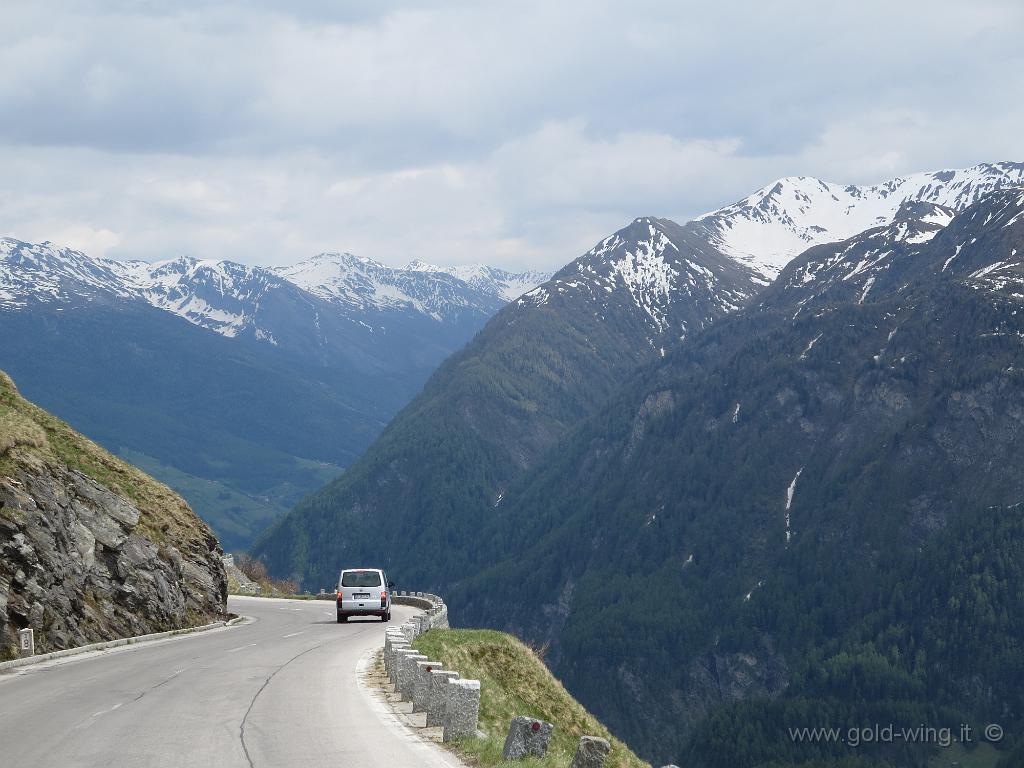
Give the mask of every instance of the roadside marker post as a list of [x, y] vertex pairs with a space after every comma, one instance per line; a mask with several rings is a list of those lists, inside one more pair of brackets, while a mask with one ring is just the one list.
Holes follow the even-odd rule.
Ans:
[[34, 630], [30, 628], [19, 630], [19, 641], [20, 657], [34, 656]]

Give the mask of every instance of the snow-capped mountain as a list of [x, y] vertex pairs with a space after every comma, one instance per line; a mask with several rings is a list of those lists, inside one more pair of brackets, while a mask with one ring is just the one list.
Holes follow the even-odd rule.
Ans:
[[932, 267], [935, 271], [957, 276], [974, 289], [987, 291], [1017, 303], [1024, 301], [1024, 189], [1007, 189], [989, 195], [951, 223], [935, 240], [936, 259]]
[[129, 299], [135, 297], [135, 291], [124, 283], [114, 263], [93, 259], [80, 252], [57, 246], [49, 242], [33, 244], [10, 238], [0, 238], [0, 310], [22, 309], [36, 303], [52, 303], [71, 304], [101, 300]]
[[538, 271], [511, 272], [498, 268], [478, 264], [447, 267], [441, 267], [416, 260], [407, 265], [406, 270], [433, 273], [443, 272], [458, 278], [480, 291], [507, 301], [513, 300], [551, 278], [553, 273]]
[[369, 259], [357, 257], [347, 253], [323, 253], [293, 265], [275, 269], [276, 273], [314, 295], [339, 306], [362, 312], [370, 310], [388, 310], [418, 312], [441, 322], [467, 311], [478, 311], [491, 315], [507, 302], [491, 291], [483, 291], [443, 269], [392, 268]]
[[791, 259], [813, 245], [844, 240], [867, 229], [891, 223], [905, 201], [931, 202], [959, 212], [992, 190], [1024, 184], [1024, 163], [1000, 162], [961, 169], [912, 174], [869, 186], [842, 185], [804, 176], [783, 178], [736, 203], [701, 216], [689, 225], [720, 251], [755, 268], [768, 279], [773, 279]]
[[279, 269], [184, 257], [156, 263], [112, 261], [48, 243], [33, 244], [7, 238], [0, 241], [0, 369], [14, 374], [25, 392], [111, 449], [144, 464], [149, 471], [181, 492], [215, 528], [226, 546], [247, 547], [267, 522], [355, 459], [397, 411], [410, 401], [439, 363], [464, 346], [507, 301], [499, 288], [475, 286], [444, 270], [395, 269], [355, 256], [325, 254]]
[[944, 206], [916, 201], [903, 203], [892, 224], [868, 230], [844, 241], [820, 245], [807, 251], [785, 268], [774, 284], [757, 298], [760, 308], [794, 308], [793, 320], [808, 312], [827, 311], [836, 304], [869, 302], [878, 297], [900, 296], [906, 287], [931, 275], [943, 275], [960, 280], [975, 290], [988, 292], [1016, 302], [1024, 301], [1024, 189], [1016, 188], [991, 192], [959, 214]]
[[182, 317], [195, 324], [229, 337], [249, 332], [257, 338], [276, 343], [272, 331], [260, 324], [261, 309], [275, 292], [289, 293], [294, 301], [303, 302], [301, 292], [270, 270], [226, 261], [202, 260], [182, 257], [177, 259], [150, 264], [145, 262], [108, 262], [113, 270], [118, 272], [126, 284], [153, 306]]
[[954, 210], [934, 203], [909, 201], [902, 204], [891, 223], [873, 228], [840, 242], [823, 244], [807, 250], [784, 269], [774, 284], [759, 297], [760, 306], [775, 306], [781, 296], [787, 305], [795, 305], [797, 316], [807, 307], [848, 301], [863, 304], [874, 291], [892, 292], [905, 283], [907, 274], [919, 266], [915, 258], [920, 246], [935, 238], [954, 218]]
[[105, 300], [139, 300], [227, 337], [248, 335], [275, 344], [281, 333], [274, 331], [288, 315], [309, 314], [312, 325], [319, 325], [323, 311], [332, 311], [370, 332], [376, 329], [388, 330], [388, 318], [417, 319], [457, 325], [474, 316], [481, 322], [506, 304], [509, 296], [531, 288], [548, 277], [541, 273], [512, 273], [484, 266], [443, 268], [415, 263], [406, 268], [395, 268], [349, 254], [321, 254], [288, 267], [266, 268], [227, 261], [201, 260], [185, 257], [153, 263], [102, 259], [48, 243], [32, 244], [5, 237], [0, 240], [0, 309], [16, 309], [32, 302], [67, 304]]
[[745, 265], [723, 255], [687, 229], [667, 219], [647, 217], [635, 219], [630, 225], [600, 241], [595, 247], [553, 276], [551, 280], [521, 296], [516, 303], [521, 306], [543, 306], [553, 301], [577, 303], [603, 318], [614, 318], [623, 314], [632, 315], [647, 329], [646, 336], [649, 344], [660, 348], [662, 335], [667, 340], [679, 339], [707, 325], [715, 318], [738, 308], [757, 291], [759, 275]]
[[[519, 306], [544, 306], [556, 298], [581, 297], [580, 305], [600, 317], [618, 317], [614, 305], [638, 314], [648, 328], [647, 341], [656, 348], [663, 346], [658, 336], [679, 339], [707, 325], [717, 316], [732, 312], [774, 280], [788, 263], [812, 247], [841, 242], [865, 232], [864, 239], [849, 247], [862, 252], [864, 263], [853, 267], [862, 279], [888, 266], [889, 256], [933, 237], [954, 215], [994, 190], [1024, 185], [1024, 163], [1001, 162], [964, 169], [913, 174], [871, 186], [841, 185], [806, 177], [783, 178], [740, 201], [680, 226], [670, 220], [644, 217], [598, 243], [594, 248], [516, 301]], [[836, 265], [817, 264], [814, 268], [827, 271]], [[858, 282], [848, 277], [842, 281], [847, 287]]]

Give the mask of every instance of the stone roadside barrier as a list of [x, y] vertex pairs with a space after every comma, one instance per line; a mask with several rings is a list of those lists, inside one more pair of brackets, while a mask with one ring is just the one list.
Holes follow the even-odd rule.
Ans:
[[413, 650], [408, 651], [403, 651], [399, 653], [398, 677], [397, 690], [401, 695], [403, 699], [410, 702], [414, 688], [416, 669], [416, 662], [421, 661], [427, 661], [427, 657]]
[[442, 665], [437, 662], [428, 660], [417, 662], [412, 694], [413, 712], [425, 712], [431, 683], [431, 673], [436, 669], [441, 669]]
[[603, 738], [591, 736], [582, 736], [569, 768], [603, 768], [606, 759], [610, 751], [610, 743]]
[[385, 666], [392, 683], [397, 684], [397, 671], [395, 665], [395, 655], [398, 649], [407, 649], [410, 647], [408, 641], [399, 629], [389, 630], [385, 636], [384, 661]]
[[448, 610], [441, 598], [430, 593], [395, 592], [392, 598], [393, 604], [414, 606], [423, 609], [423, 613], [418, 614], [398, 627], [389, 629], [385, 634], [383, 657], [385, 671], [403, 700], [413, 702], [413, 712], [426, 712], [426, 727], [442, 727], [442, 740], [447, 741], [476, 734], [479, 715], [480, 697], [480, 682], [476, 680], [463, 680], [456, 671], [443, 669], [441, 663], [430, 659], [412, 648], [412, 642], [419, 636], [435, 628], [448, 628]]
[[554, 727], [548, 722], [524, 716], [517, 716], [511, 721], [503, 750], [503, 760], [519, 760], [529, 756], [541, 757], [546, 754]]
[[436, 669], [431, 672], [431, 681], [427, 704], [425, 726], [430, 727], [438, 727], [443, 726], [448, 694], [446, 689], [450, 681], [460, 678], [459, 673], [453, 671]]
[[457, 679], [451, 681], [447, 687], [448, 694], [443, 722], [443, 742], [449, 742], [461, 737], [476, 735], [480, 701], [480, 681]]

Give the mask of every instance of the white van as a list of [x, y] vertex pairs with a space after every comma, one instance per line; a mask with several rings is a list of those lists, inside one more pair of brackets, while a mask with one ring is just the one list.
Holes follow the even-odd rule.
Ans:
[[391, 621], [391, 590], [394, 584], [387, 579], [385, 572], [379, 569], [343, 569], [340, 574], [337, 592], [337, 623], [345, 623], [350, 616], [380, 616], [383, 622]]

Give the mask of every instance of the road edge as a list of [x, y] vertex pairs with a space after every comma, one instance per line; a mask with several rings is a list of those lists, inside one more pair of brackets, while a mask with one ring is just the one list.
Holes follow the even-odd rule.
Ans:
[[9, 670], [21, 668], [53, 660], [65, 658], [91, 652], [132, 645], [137, 645], [177, 636], [193, 634], [220, 628], [231, 627], [246, 621], [247, 617], [237, 616], [227, 621], [219, 621], [196, 627], [185, 628], [107, 641], [6, 661], [0, 663], [0, 675]]
[[417, 749], [429, 763], [430, 768], [467, 768], [468, 764], [461, 760], [458, 754], [431, 740], [426, 738], [414, 728], [402, 721], [388, 703], [375, 695], [372, 689], [366, 684], [365, 675], [371, 666], [378, 661], [382, 650], [370, 648], [361, 655], [356, 664], [355, 675], [358, 687], [364, 699], [376, 716], [395, 732], [403, 734], [408, 743], [417, 745]]

